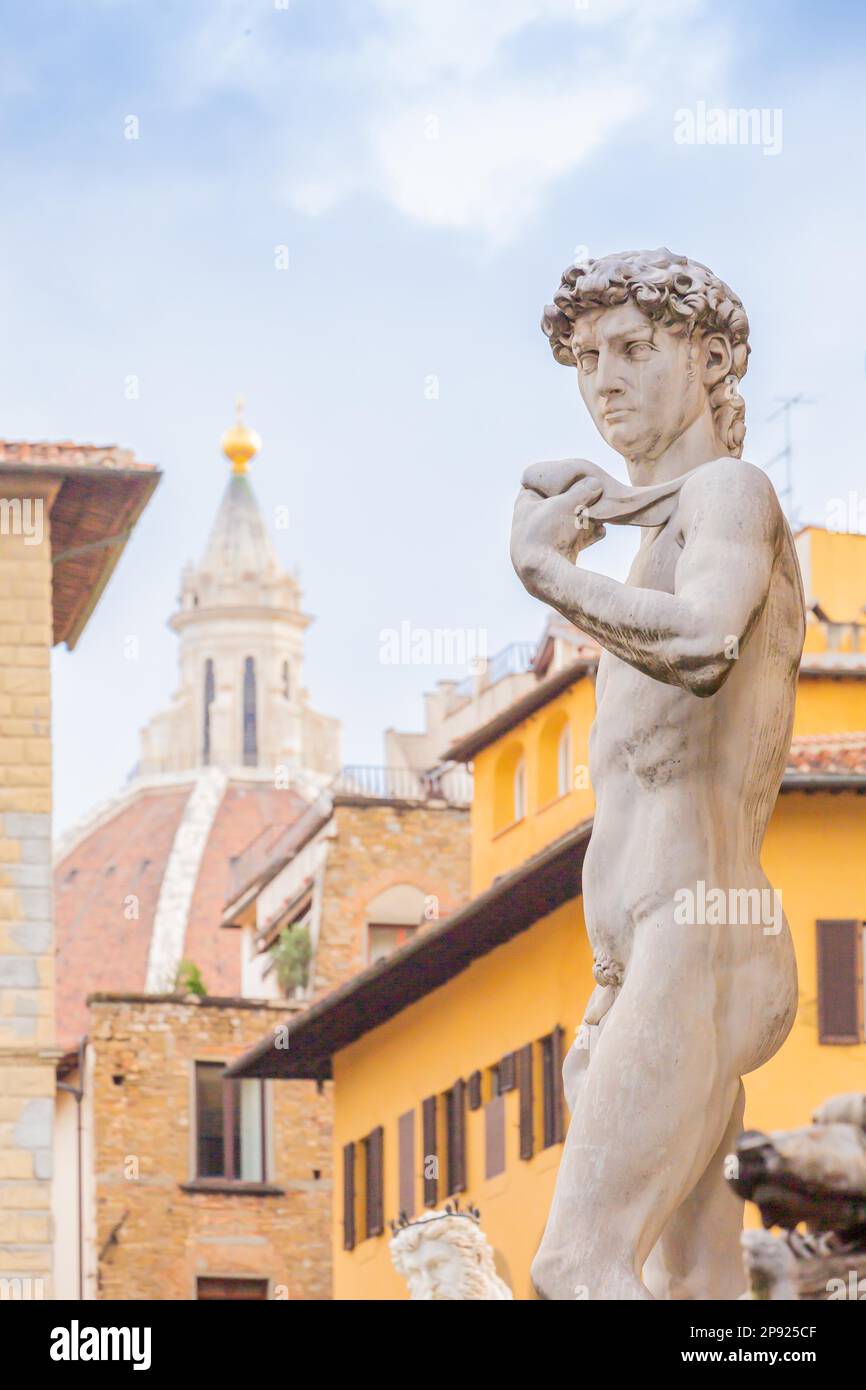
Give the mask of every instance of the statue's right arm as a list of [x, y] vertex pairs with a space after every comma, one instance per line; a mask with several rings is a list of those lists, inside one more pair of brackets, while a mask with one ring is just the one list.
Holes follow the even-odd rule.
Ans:
[[[527, 590], [553, 607], [615, 655], [653, 678], [682, 687], [698, 697], [718, 692], [744, 648], [766, 601], [780, 535], [781, 513], [771, 483], [761, 471], [748, 464], [729, 459], [700, 467], [681, 489], [677, 522], [682, 546], [673, 593], [627, 585], [576, 566], [568, 550], [581, 548], [567, 528], [568, 507], [586, 500], [577, 483], [571, 493], [532, 504], [548, 509], [548, 520], [526, 529], [512, 549], [515, 566]], [[551, 542], [538, 544], [541, 535], [548, 534]]]

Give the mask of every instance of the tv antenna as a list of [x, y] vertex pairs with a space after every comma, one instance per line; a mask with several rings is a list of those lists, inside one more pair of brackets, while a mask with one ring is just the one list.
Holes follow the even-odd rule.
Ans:
[[815, 403], [814, 398], [807, 397], [802, 391], [789, 396], [775, 398], [781, 402], [778, 409], [767, 418], [768, 424], [782, 416], [784, 424], [784, 447], [764, 466], [768, 470], [778, 463], [784, 463], [785, 485], [779, 495], [790, 524], [795, 525], [795, 513], [793, 489], [793, 449], [791, 415], [793, 408], [800, 405], [810, 405]]

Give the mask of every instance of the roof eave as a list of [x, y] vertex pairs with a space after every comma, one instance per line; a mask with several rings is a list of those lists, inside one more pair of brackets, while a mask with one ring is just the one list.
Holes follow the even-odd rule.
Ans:
[[[580, 895], [583, 858], [591, 831], [591, 821], [584, 821], [550, 846], [500, 879], [437, 927], [420, 933], [386, 960], [373, 965], [306, 1010], [278, 1047], [270, 1034], [228, 1067], [227, 1075], [242, 1077], [272, 1077], [321, 1080], [331, 1078], [331, 1057], [370, 1030], [398, 1014], [566, 902]], [[508, 913], [499, 911], [504, 900], [510, 899]]]

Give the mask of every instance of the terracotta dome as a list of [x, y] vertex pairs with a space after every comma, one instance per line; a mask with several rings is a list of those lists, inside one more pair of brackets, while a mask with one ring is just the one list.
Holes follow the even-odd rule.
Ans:
[[[195, 784], [138, 791], [74, 845], [55, 866], [55, 899], [58, 1041], [65, 1051], [74, 1048], [87, 1029], [87, 995], [101, 992], [142, 993], [170, 989], [172, 980], [148, 981], [149, 965], [154, 955], [154, 929], [173, 906], [180, 909], [183, 932], [180, 959], [190, 960], [200, 969], [208, 994], [226, 996], [241, 993], [240, 960], [236, 934], [219, 929], [222, 908], [230, 890], [231, 860], [269, 825], [290, 825], [306, 808], [307, 802], [294, 791], [227, 781], [210, 827], [199, 846], [191, 845], [190, 802]], [[193, 863], [188, 882], [170, 884], [166, 909], [166, 872], [179, 857]]]
[[228, 481], [201, 564], [183, 572], [179, 608], [169, 621], [180, 640], [180, 684], [169, 708], [153, 717], [141, 734], [141, 760], [126, 789], [60, 840], [55, 871], [58, 1037], [65, 1050], [75, 1047], [87, 1028], [87, 996], [92, 993], [161, 993], [171, 989], [181, 959], [195, 964], [210, 995], [238, 995], [242, 988], [238, 938], [218, 925], [231, 887], [232, 860], [267, 828], [291, 826], [339, 770], [339, 723], [313, 710], [301, 680], [304, 633], [311, 619], [301, 612], [299, 585], [282, 567], [247, 479], [236, 474]]

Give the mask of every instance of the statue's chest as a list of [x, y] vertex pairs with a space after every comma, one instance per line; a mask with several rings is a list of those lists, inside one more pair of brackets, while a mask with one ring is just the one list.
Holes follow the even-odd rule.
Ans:
[[627, 582], [631, 585], [673, 593], [677, 566], [683, 550], [677, 539], [679, 529], [673, 520], [665, 526], [646, 533], [631, 567]]

